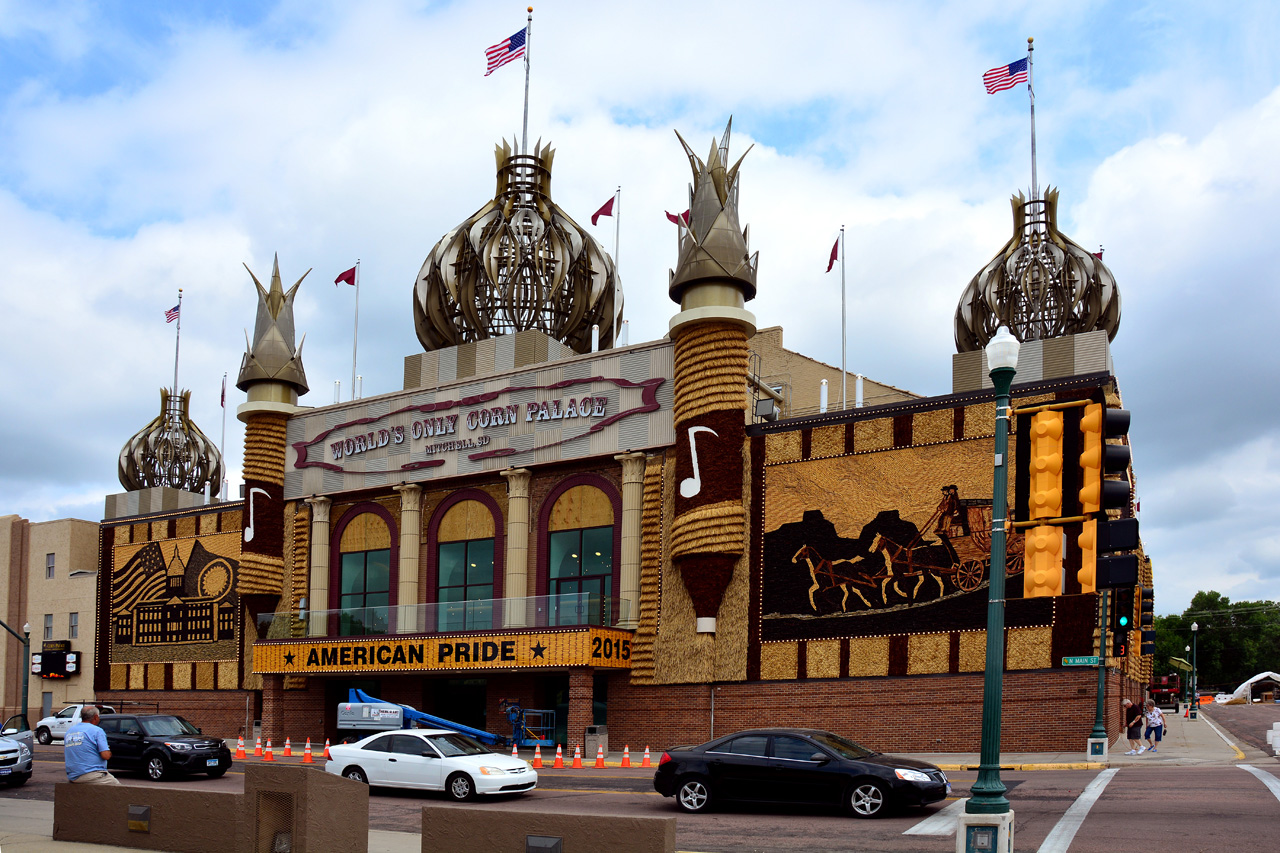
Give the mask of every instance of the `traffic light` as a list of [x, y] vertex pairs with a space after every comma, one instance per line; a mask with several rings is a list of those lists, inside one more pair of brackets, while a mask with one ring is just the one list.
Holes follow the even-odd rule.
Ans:
[[1041, 525], [1028, 530], [1024, 538], [1024, 598], [1061, 595], [1063, 591], [1063, 534], [1061, 528], [1055, 526]]
[[1031, 458], [1029, 506], [1029, 519], [1057, 518], [1062, 516], [1063, 416], [1062, 411], [1041, 411], [1032, 416], [1030, 426]]
[[1111, 597], [1111, 605], [1112, 657], [1125, 657], [1128, 653], [1130, 634], [1133, 627], [1135, 596], [1135, 588], [1131, 586], [1124, 588], [1119, 588], [1114, 590]]
[[1141, 631], [1141, 644], [1140, 651], [1142, 655], [1155, 655], [1154, 606], [1154, 589], [1150, 587], [1144, 587], [1140, 589], [1139, 620]]
[[1093, 518], [1083, 522], [1082, 530], [1077, 540], [1081, 553], [1081, 567], [1077, 573], [1082, 593], [1091, 593], [1096, 591], [1096, 572], [1097, 566], [1096, 555], [1097, 533], [1097, 522]]
[[1080, 421], [1081, 444], [1079, 463], [1081, 473], [1079, 495], [1081, 512], [1087, 514], [1106, 509], [1127, 507], [1130, 493], [1129, 484], [1123, 480], [1106, 480], [1104, 475], [1126, 472], [1131, 456], [1129, 447], [1121, 444], [1108, 444], [1105, 440], [1127, 436], [1131, 416], [1127, 410], [1107, 408], [1101, 404], [1096, 403], [1086, 406]]

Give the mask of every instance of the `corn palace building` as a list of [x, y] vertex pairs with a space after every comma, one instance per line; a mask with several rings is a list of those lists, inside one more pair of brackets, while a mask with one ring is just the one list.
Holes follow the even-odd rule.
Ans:
[[[125, 446], [119, 467], [127, 492], [109, 497], [102, 532], [95, 686], [104, 702], [153, 701], [228, 737], [260, 719], [264, 739], [337, 737], [336, 708], [352, 689], [509, 737], [508, 703], [548, 711], [547, 740], [573, 747], [593, 725], [614, 749], [696, 742], [749, 726], [790, 725], [826, 728], [889, 751], [975, 752], [979, 744], [989, 576], [1007, 573], [1003, 748], [1080, 750], [1094, 721], [1098, 669], [1064, 665], [1064, 659], [1098, 654], [1101, 595], [1081, 584], [1080, 522], [1063, 526], [1057, 595], [1024, 597], [1026, 536], [1014, 530], [1005, 566], [990, 566], [995, 405], [982, 348], [1002, 324], [1023, 342], [1013, 391], [1015, 407], [1121, 403], [1108, 347], [1119, 326], [1119, 292], [1105, 265], [1057, 230], [1057, 194], [1013, 199], [1014, 235], [960, 295], [951, 395], [925, 398], [865, 379], [860, 404], [823, 412], [815, 405], [820, 379], [837, 382], [841, 372], [781, 347], [781, 330], [761, 329], [746, 305], [757, 293], [757, 263], [737, 214], [739, 161], [730, 161], [728, 129], [703, 158], [685, 143], [694, 181], [667, 292], [674, 305], [666, 338], [632, 345], [619, 342], [623, 305], [611, 257], [550, 198], [553, 150], [497, 148], [497, 195], [434, 246], [413, 283], [413, 320], [424, 351], [406, 356], [401, 391], [315, 408], [298, 403], [308, 389], [292, 315], [301, 280], [285, 290], [277, 264], [266, 287], [259, 282], [255, 332], [238, 376], [245, 447], [243, 499], [209, 503], [198, 493], [219, 479], [217, 451], [190, 420], [178, 389], [163, 394], [162, 414]], [[1106, 660], [1107, 728], [1118, 733], [1120, 697], [1139, 698], [1151, 661], [1135, 653]], [[1065, 408], [1067, 441], [1077, 440], [1080, 408]], [[1151, 564], [1140, 555], [1141, 584], [1151, 586]]]

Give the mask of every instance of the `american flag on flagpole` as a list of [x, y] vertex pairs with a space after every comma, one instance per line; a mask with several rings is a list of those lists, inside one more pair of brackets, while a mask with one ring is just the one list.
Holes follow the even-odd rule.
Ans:
[[171, 323], [178, 319], [180, 310], [180, 304], [170, 309], [165, 312], [166, 323]]
[[484, 76], [489, 76], [496, 69], [524, 55], [526, 43], [526, 30], [522, 28], [510, 37], [486, 49], [487, 70]]
[[984, 74], [983, 79], [987, 93], [991, 94], [1011, 88], [1019, 84], [1028, 82], [1029, 71], [1027, 58], [1023, 58], [1018, 61], [991, 69]]

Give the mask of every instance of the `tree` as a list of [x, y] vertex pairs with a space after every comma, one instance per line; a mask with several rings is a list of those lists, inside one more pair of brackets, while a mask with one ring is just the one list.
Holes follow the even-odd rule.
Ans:
[[1155, 674], [1170, 672], [1170, 657], [1188, 657], [1184, 647], [1192, 644], [1191, 623], [1197, 624], [1194, 648], [1201, 692], [1232, 690], [1250, 677], [1262, 671], [1280, 671], [1280, 604], [1270, 601], [1249, 601], [1232, 603], [1229, 598], [1215, 591], [1201, 591], [1194, 596], [1189, 607], [1179, 616], [1158, 617], [1155, 623], [1156, 635]]

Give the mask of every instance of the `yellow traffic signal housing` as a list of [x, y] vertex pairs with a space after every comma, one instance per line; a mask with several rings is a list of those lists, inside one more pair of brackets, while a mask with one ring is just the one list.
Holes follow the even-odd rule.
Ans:
[[1061, 411], [1041, 411], [1032, 418], [1030, 432], [1031, 454], [1029, 517], [1033, 519], [1062, 517], [1063, 425], [1063, 415]]
[[1063, 532], [1058, 526], [1042, 525], [1030, 529], [1024, 537], [1025, 548], [1024, 563], [1024, 598], [1063, 595]]
[[1100, 511], [1101, 507], [1102, 473], [1104, 454], [1104, 405], [1095, 403], [1086, 406], [1080, 421], [1081, 445], [1079, 464], [1081, 474], [1079, 494], [1081, 512], [1086, 514]]
[[1083, 522], [1082, 530], [1077, 539], [1081, 554], [1080, 567], [1077, 574], [1082, 593], [1091, 593], [1096, 591], [1097, 550], [1097, 521], [1092, 518]]

